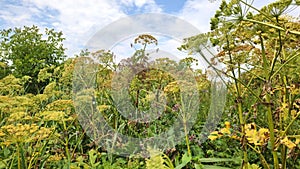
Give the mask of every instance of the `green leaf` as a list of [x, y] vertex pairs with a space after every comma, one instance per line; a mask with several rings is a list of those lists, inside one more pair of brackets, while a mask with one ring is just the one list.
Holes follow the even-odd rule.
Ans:
[[210, 165], [203, 165], [203, 168], [206, 169], [230, 169], [232, 168], [218, 166]]
[[5, 168], [9, 167], [8, 166], [8, 162], [12, 159], [3, 159], [5, 160], [0, 159], [0, 169]]
[[189, 156], [188, 155], [186, 152], [183, 156], [181, 161], [182, 161], [180, 165], [179, 163], [178, 167], [177, 165], [175, 169], [180, 169], [187, 165], [191, 160], [192, 158], [193, 157]]
[[203, 169], [203, 165], [201, 164], [194, 164], [195, 169]]
[[11, 152], [10, 151], [8, 148], [4, 148], [3, 151], [4, 157], [8, 157]]
[[206, 163], [221, 162], [228, 162], [233, 161], [236, 159], [222, 158], [203, 158], [199, 159], [201, 162], [202, 163]]

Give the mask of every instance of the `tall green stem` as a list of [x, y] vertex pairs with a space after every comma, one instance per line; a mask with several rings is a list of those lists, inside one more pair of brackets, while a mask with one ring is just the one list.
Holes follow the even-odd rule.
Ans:
[[267, 23], [251, 19], [249, 19], [243, 18], [244, 21], [247, 21], [252, 23], [256, 23], [262, 25], [264, 25], [269, 27], [274, 28], [281, 31], [285, 31], [286, 33], [290, 33], [296, 35], [300, 35], [300, 32], [298, 31], [287, 30], [283, 28], [282, 27]]
[[271, 98], [268, 92], [270, 89], [271, 91], [271, 84], [269, 80], [269, 76], [267, 72], [267, 63], [266, 54], [264, 46], [264, 42], [262, 37], [260, 34], [261, 51], [262, 49], [263, 64], [265, 72], [266, 77], [265, 78], [266, 82], [265, 87], [265, 99], [268, 104], [267, 111], [267, 117], [268, 125], [270, 132], [270, 139], [271, 149], [273, 157], [274, 165], [274, 169], [279, 169], [279, 163], [277, 153], [275, 150], [275, 137], [274, 124], [273, 120], [271, 104], [268, 103], [271, 103]]
[[[275, 137], [274, 124], [272, 114], [272, 110], [270, 105], [268, 105], [267, 111], [267, 115], [268, 125], [270, 132], [270, 139], [271, 149], [273, 157], [274, 165], [274, 169], [279, 169], [279, 164], [277, 152], [275, 150]], [[269, 94], [267, 92], [266, 97], [266, 102], [269, 103], [271, 102], [271, 99]]]
[[191, 152], [190, 148], [188, 135], [187, 124], [187, 120], [186, 115], [187, 117], [187, 111], [184, 103], [183, 100], [182, 96], [179, 98], [181, 99], [182, 107], [182, 113], [184, 114], [182, 114], [184, 129], [185, 135], [185, 139], [187, 147], [188, 155], [191, 156]]
[[[68, 137], [69, 136], [65, 137], [65, 144], [64, 142], [65, 146], [65, 149], [68, 161], [68, 167], [70, 167], [71, 159], [69, 148], [68, 145], [69, 147], [69, 138]], [[64, 132], [68, 133], [67, 132], [67, 128], [66, 123], [67, 122], [63, 121], [63, 124]]]
[[[246, 169], [248, 169], [248, 160], [247, 147], [245, 135], [245, 121], [244, 121], [242, 105], [241, 98], [241, 90], [240, 92], [241, 85], [238, 81], [239, 77], [236, 77], [235, 70], [234, 72], [234, 67], [232, 67], [230, 68], [233, 76], [234, 81], [237, 94], [237, 98], [238, 110], [238, 114], [241, 127], [242, 135], [242, 140], [243, 158], [243, 167]], [[226, 35], [226, 39], [228, 51], [229, 58], [230, 60], [230, 64], [233, 65], [233, 60], [231, 52], [229, 47], [230, 45], [228, 37], [228, 35]], [[240, 69], [238, 68], [238, 73], [240, 73]], [[239, 67], [241, 66], [237, 66]]]
[[18, 165], [18, 169], [21, 169], [21, 163], [20, 152], [20, 148], [18, 143], [17, 146], [17, 153]]

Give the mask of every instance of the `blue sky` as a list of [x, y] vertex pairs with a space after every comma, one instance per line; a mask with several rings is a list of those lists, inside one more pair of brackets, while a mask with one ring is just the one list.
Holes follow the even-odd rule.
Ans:
[[[0, 29], [4, 29], [12, 27], [20, 27], [26, 25], [28, 26], [35, 25], [39, 26], [42, 30], [46, 27], [53, 28], [58, 31], [62, 31], [66, 39], [64, 44], [67, 49], [67, 54], [70, 56], [78, 53], [87, 41], [99, 30], [105, 26], [121, 18], [129, 15], [145, 13], [162, 13], [171, 14], [187, 21], [198, 28], [201, 32], [205, 32], [209, 31], [209, 24], [210, 18], [214, 15], [214, 11], [219, 7], [221, 0], [216, 0], [212, 2], [208, 0], [72, 0], [0, 0]], [[265, 3], [272, 2], [271, 0], [261, 1], [263, 0], [256, 0], [255, 3], [260, 6]]]

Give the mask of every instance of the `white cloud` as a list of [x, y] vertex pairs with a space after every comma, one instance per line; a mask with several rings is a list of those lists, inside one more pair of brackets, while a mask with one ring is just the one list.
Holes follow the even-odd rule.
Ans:
[[147, 1], [145, 0], [135, 0], [134, 2], [137, 7], [141, 7], [146, 4]]
[[33, 4], [39, 9], [43, 10], [48, 9], [55, 11], [54, 18], [55, 16], [55, 22], [51, 22], [52, 26], [56, 28], [56, 30], [63, 31], [66, 38], [65, 47], [68, 48], [68, 55], [72, 55], [75, 53], [79, 53], [80, 50], [95, 31], [97, 31], [96, 27], [100, 28], [109, 23], [125, 15], [120, 9], [120, 8], [114, 1], [104, 0], [99, 1], [95, 0], [84, 1], [86, 0], [68, 1], [54, 0], [50, 1], [46, 0], [24, 0], [25, 2]]
[[[127, 16], [128, 13], [137, 13], [162, 12], [162, 8], [157, 5], [154, 0], [78, 0], [74, 1], [52, 0], [21, 0], [16, 3], [0, 2], [0, 21], [4, 21], [0, 28], [15, 27], [19, 27], [25, 25], [36, 25], [43, 29], [46, 27], [53, 27], [55, 30], [63, 32], [66, 38], [65, 45], [68, 49], [67, 54], [72, 57], [74, 53], [79, 53], [80, 50], [96, 32], [100, 30], [105, 26], [123, 17]], [[209, 31], [210, 23], [210, 18], [214, 15], [215, 11], [219, 6], [220, 0], [216, 1], [212, 3], [208, 0], [187, 0], [183, 8], [176, 16], [181, 18], [197, 27], [201, 32], [205, 32]], [[167, 28], [169, 32], [176, 32], [176, 30], [186, 29], [180, 25], [174, 23], [175, 26]], [[163, 25], [170, 22], [160, 20], [159, 22]], [[119, 31], [124, 31], [121, 27]], [[261, 3], [260, 1], [256, 1], [254, 2]], [[192, 31], [186, 30], [187, 33]]]
[[144, 6], [147, 2], [146, 0], [121, 0], [121, 4], [122, 3], [125, 5], [130, 6], [134, 6], [134, 5], [140, 8], [140, 7]]
[[[219, 7], [221, 2], [221, 0], [216, 0], [212, 1], [208, 0], [187, 0], [184, 6], [180, 12], [179, 11], [178, 16], [184, 19], [194, 25], [202, 32], [206, 32], [210, 30], [210, 18], [214, 16], [215, 12]], [[265, 1], [258, 0], [254, 0], [253, 4], [252, 5], [257, 8], [259, 9], [266, 5], [271, 3], [275, 1], [273, 0], [263, 0]], [[292, 10], [290, 14], [294, 16], [299, 16], [300, 11], [299, 7]]]
[[195, 26], [202, 32], [208, 32], [210, 29], [210, 18], [214, 16], [215, 12], [218, 8], [220, 4], [220, 1], [211, 2], [207, 0], [187, 0], [184, 6], [180, 12], [178, 14], [179, 17], [189, 22]]
[[64, 31], [63, 32], [66, 37], [65, 45], [68, 49], [68, 55], [71, 56], [75, 53], [79, 53], [79, 51], [92, 36], [95, 33], [105, 26], [118, 19], [127, 15], [123, 10], [124, 5], [128, 5], [130, 6], [132, 2], [137, 8], [142, 8], [149, 12], [156, 12], [160, 10], [157, 8], [154, 0], [147, 1], [143, 0], [123, 0], [122, 3], [120, 1], [104, 0], [98, 1], [100, 0], [81, 0], [71, 1], [51, 0], [53, 1], [45, 0], [23, 0], [36, 5], [38, 9], [45, 9], [49, 8], [56, 11], [55, 17], [56, 21], [51, 24], [58, 30]]
[[133, 8], [135, 7], [139, 9], [143, 9], [143, 12], [162, 12], [162, 11], [161, 7], [158, 6], [154, 0], [119, 0], [120, 4], [124, 6], [126, 8]]
[[33, 25], [34, 23], [34, 21], [32, 21], [32, 16], [39, 13], [40, 11], [37, 9], [27, 4], [22, 4], [22, 6], [10, 4], [1, 4], [2, 8], [1, 10], [0, 8], [0, 19], [6, 21], [6, 25], [3, 27], [5, 28], [9, 27], [14, 26], [18, 27], [26, 25]]

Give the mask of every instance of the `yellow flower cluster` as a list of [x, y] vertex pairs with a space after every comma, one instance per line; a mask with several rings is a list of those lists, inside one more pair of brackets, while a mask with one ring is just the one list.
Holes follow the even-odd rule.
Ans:
[[12, 96], [20, 94], [24, 92], [24, 89], [22, 85], [22, 80], [12, 75], [9, 75], [1, 79], [0, 80], [0, 94], [3, 95], [8, 95]]
[[68, 114], [70, 114], [73, 108], [73, 101], [71, 100], [57, 100], [55, 101], [54, 101], [46, 106], [47, 111], [48, 110], [55, 111], [63, 111], [67, 113]]
[[34, 101], [32, 98], [32, 94], [26, 94], [28, 95], [18, 96], [13, 96], [15, 97], [7, 96], [0, 96], [0, 112], [3, 112], [9, 114], [11, 113], [24, 111], [25, 112], [37, 112], [38, 110], [38, 106]]
[[245, 134], [247, 139], [249, 143], [253, 143], [255, 145], [262, 145], [268, 142], [269, 136], [269, 129], [263, 128], [261, 128], [257, 131], [255, 123], [245, 124]]
[[61, 154], [53, 154], [55, 155], [50, 155], [48, 159], [46, 160], [50, 162], [56, 161], [59, 161], [63, 158], [65, 157]]
[[[257, 146], [259, 146], [267, 144], [270, 137], [270, 133], [269, 129], [265, 128], [260, 128], [258, 131], [255, 123], [250, 123], [245, 125], [245, 135], [248, 142]], [[220, 131], [215, 131], [211, 132], [209, 136], [207, 137], [211, 140], [215, 140], [225, 135], [229, 136], [234, 139], [240, 139], [239, 137], [231, 133], [230, 126], [230, 122], [225, 122], [225, 127], [220, 129]], [[300, 142], [300, 138], [296, 138], [295, 142], [292, 141], [287, 138], [289, 137], [284, 137], [281, 141], [280, 139], [280, 144], [282, 144], [286, 146], [290, 149], [292, 149], [296, 147]]]
[[37, 104], [40, 104], [47, 101], [49, 99], [47, 95], [43, 94], [38, 94], [34, 96], [33, 99]]
[[25, 143], [32, 142], [36, 140], [39, 140], [47, 138], [53, 131], [54, 130], [50, 128], [40, 127], [38, 125], [34, 124], [23, 124], [19, 123], [15, 125], [12, 124], [3, 126], [0, 129], [0, 139], [5, 141], [1, 143], [7, 146], [8, 146], [12, 144], [19, 143]]
[[231, 134], [230, 127], [231, 129], [230, 122], [227, 121], [223, 124], [225, 124], [225, 127], [220, 129], [220, 131], [215, 131], [211, 132], [209, 136], [207, 137], [211, 140], [216, 140], [218, 138], [222, 137], [224, 135], [229, 135]]
[[18, 112], [11, 113], [7, 120], [7, 121], [11, 123], [18, 122], [26, 120], [32, 120], [30, 121], [34, 120], [38, 119], [38, 118], [34, 116], [34, 117], [31, 116], [27, 113], [23, 111], [16, 111]]
[[8, 119], [8, 122], [12, 122], [21, 120], [22, 119], [26, 116], [26, 113], [23, 111], [19, 112], [15, 112], [11, 114], [10, 115]]
[[176, 81], [172, 82], [171, 82], [164, 88], [164, 92], [166, 92], [169, 93], [167, 92], [174, 93], [178, 93], [180, 89], [179, 88], [178, 82]]
[[53, 91], [55, 91], [56, 83], [57, 82], [52, 82], [48, 84], [45, 88], [43, 93], [47, 95], [49, 95], [53, 94]]
[[66, 116], [65, 112], [59, 111], [44, 111], [42, 112], [41, 112], [37, 115], [43, 119], [43, 121], [55, 121], [59, 122], [66, 121], [70, 121], [74, 119], [71, 116], [69, 117]]
[[294, 149], [292, 148], [296, 147], [297, 143], [298, 145], [300, 141], [300, 139], [296, 139], [295, 143], [288, 139], [288, 137], [285, 137], [285, 138], [281, 140], [281, 144], [283, 144], [289, 148], [290, 149]]

